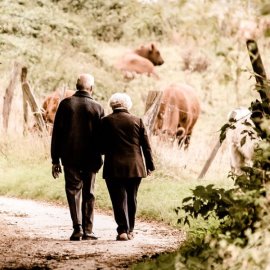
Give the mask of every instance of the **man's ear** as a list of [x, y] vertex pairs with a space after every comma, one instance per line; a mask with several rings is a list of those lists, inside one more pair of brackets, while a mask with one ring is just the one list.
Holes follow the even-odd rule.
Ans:
[[87, 90], [91, 95], [93, 92], [93, 86], [89, 86], [91, 87], [87, 88]]

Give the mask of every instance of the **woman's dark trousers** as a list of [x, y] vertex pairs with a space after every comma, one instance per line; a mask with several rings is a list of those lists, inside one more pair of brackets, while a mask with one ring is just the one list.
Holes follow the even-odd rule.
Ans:
[[124, 233], [128, 233], [133, 231], [135, 224], [135, 218], [137, 207], [137, 194], [139, 186], [141, 182], [141, 178], [125, 178], [127, 179], [119, 178], [111, 178], [106, 180], [105, 179], [112, 203], [114, 213], [114, 217], [117, 224], [118, 225], [117, 230], [118, 234]]

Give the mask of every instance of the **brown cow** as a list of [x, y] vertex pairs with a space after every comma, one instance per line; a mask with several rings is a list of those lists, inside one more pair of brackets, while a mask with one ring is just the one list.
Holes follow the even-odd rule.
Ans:
[[60, 90], [57, 90], [47, 96], [43, 102], [42, 107], [42, 112], [43, 118], [50, 132], [51, 130], [51, 128], [54, 122], [55, 115], [59, 104], [61, 100], [74, 94], [76, 92], [72, 90], [66, 90], [61, 92]]
[[139, 48], [132, 51], [128, 52], [122, 56], [116, 64], [116, 68], [120, 70], [124, 73], [124, 77], [128, 79], [133, 79], [134, 77], [134, 73], [141, 74], [147, 74], [148, 76], [152, 75], [159, 80], [159, 76], [155, 73], [154, 66], [162, 65], [164, 62], [159, 51], [156, 46], [152, 43], [144, 47], [143, 45]]
[[189, 145], [192, 130], [197, 120], [200, 113], [200, 105], [193, 88], [191, 86], [183, 84], [174, 84], [167, 87], [163, 92], [159, 109], [153, 132], [157, 135], [172, 142], [176, 139], [178, 140], [178, 145], [181, 147], [183, 143], [186, 150]]

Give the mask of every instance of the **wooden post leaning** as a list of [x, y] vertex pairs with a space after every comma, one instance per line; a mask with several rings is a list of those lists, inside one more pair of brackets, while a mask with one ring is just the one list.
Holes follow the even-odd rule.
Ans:
[[162, 91], [149, 91], [146, 102], [145, 111], [143, 118], [144, 123], [150, 135], [152, 134], [154, 125], [158, 112], [160, 105], [161, 98], [163, 93]]
[[221, 145], [221, 144], [220, 140], [218, 140], [215, 145], [213, 149], [210, 154], [210, 155], [205, 164], [203, 168], [198, 177], [198, 180], [203, 178], [208, 170], [218, 151]]
[[[24, 99], [25, 97], [24, 105], [24, 109], [26, 101], [29, 104], [32, 111], [39, 130], [44, 134], [48, 134], [44, 120], [42, 116], [41, 110], [37, 104], [36, 100], [31, 89], [30, 85], [27, 80], [27, 67], [22, 67], [21, 78], [21, 83]], [[25, 110], [24, 115], [27, 113]]]

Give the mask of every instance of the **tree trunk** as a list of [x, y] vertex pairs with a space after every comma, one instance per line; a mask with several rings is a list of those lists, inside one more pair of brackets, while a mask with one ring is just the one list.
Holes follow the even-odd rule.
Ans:
[[262, 102], [265, 102], [269, 104], [270, 98], [270, 90], [269, 85], [267, 81], [267, 77], [266, 74], [261, 58], [257, 44], [255, 40], [248, 39], [246, 43], [249, 55], [253, 70], [255, 74], [256, 84], [257, 91], [259, 92]]

